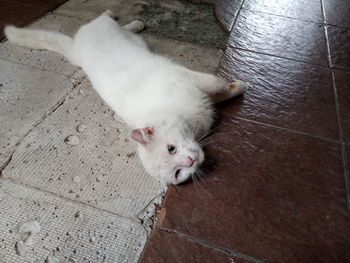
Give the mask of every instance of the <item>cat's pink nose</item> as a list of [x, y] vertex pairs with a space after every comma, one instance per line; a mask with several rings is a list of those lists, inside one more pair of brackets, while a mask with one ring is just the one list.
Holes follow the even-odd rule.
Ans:
[[195, 162], [192, 158], [188, 156], [189, 166], [192, 167], [194, 162]]

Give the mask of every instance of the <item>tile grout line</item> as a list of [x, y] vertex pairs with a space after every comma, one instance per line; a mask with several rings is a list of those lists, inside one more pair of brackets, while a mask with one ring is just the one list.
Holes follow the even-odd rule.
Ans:
[[[296, 62], [303, 63], [316, 66], [327, 69], [329, 69], [329, 66], [327, 65], [318, 64], [309, 62], [296, 59], [285, 57], [280, 56], [272, 54], [261, 52], [253, 50], [243, 48], [235, 46], [231, 44], [227, 45], [231, 48], [244, 51], [253, 53], [267, 56], [271, 57], [275, 57], [281, 59], [283, 59]], [[346, 70], [341, 70], [344, 71]]]
[[327, 57], [328, 67], [331, 68], [332, 68], [332, 62], [331, 58], [329, 42], [328, 35], [327, 27], [326, 22], [326, 16], [324, 7], [323, 0], [320, 0], [321, 5], [321, 9], [323, 21], [324, 35], [324, 36], [326, 43], [326, 47]]
[[201, 245], [222, 252], [226, 253], [230, 255], [234, 256], [257, 263], [265, 263], [268, 261], [256, 258], [239, 252], [234, 250], [217, 245], [202, 239], [197, 238], [192, 236], [172, 229], [165, 227], [157, 227], [159, 228], [154, 228], [168, 233], [172, 233], [182, 238]]
[[257, 124], [264, 126], [281, 130], [286, 131], [292, 133], [298, 134], [314, 138], [332, 143], [341, 144], [341, 142], [336, 140], [331, 139], [324, 137], [300, 131], [294, 130], [287, 128], [270, 124], [253, 120], [236, 116], [233, 117], [233, 118]]
[[238, 19], [240, 12], [243, 8], [243, 4], [245, 3], [245, 0], [243, 0], [241, 4], [241, 5], [238, 10], [235, 18], [229, 30], [227, 39], [225, 45], [225, 47], [221, 50], [223, 50], [223, 54], [220, 60], [219, 65], [216, 70], [215, 73], [216, 76], [220, 70], [220, 69], [222, 65], [223, 60], [224, 62], [225, 55], [227, 48], [231, 46], [230, 43], [230, 38], [232, 31], [233, 33], [234, 27]]
[[293, 20], [301, 21], [306, 22], [317, 24], [323, 24], [323, 20], [322, 22], [318, 22], [310, 20], [302, 19], [288, 16], [276, 14], [263, 11], [255, 10], [244, 8], [241, 9], [246, 10], [250, 12], [257, 13], [265, 14], [278, 17], [285, 18]]
[[235, 26], [241, 11], [243, 8], [243, 6], [246, 0], [243, 0], [239, 8], [236, 16], [230, 30], [230, 35], [234, 29]]
[[[125, 216], [105, 209], [96, 207], [90, 204], [85, 203], [83, 202], [68, 198], [62, 195], [43, 189], [39, 187], [35, 186], [29, 184], [9, 177], [2, 178], [2, 182], [8, 181], [16, 185], [19, 185], [27, 189], [32, 190], [36, 192], [40, 192], [49, 195], [49, 196], [61, 199], [63, 201], [69, 202], [73, 204], [80, 206], [78, 207], [83, 207], [91, 209], [95, 211], [101, 211], [117, 217], [129, 220], [135, 223], [138, 223], [142, 225], [137, 217], [134, 218]], [[146, 229], [144, 227], [145, 232], [147, 233]], [[0, 181], [1, 183], [1, 178]]]
[[57, 101], [54, 105], [37, 120], [33, 123], [31, 128], [20, 138], [18, 142], [16, 142], [14, 146], [15, 148], [10, 155], [3, 165], [0, 166], [0, 180], [2, 176], [3, 178], [3, 172], [10, 163], [12, 160], [12, 158], [16, 151], [18, 146], [20, 145], [31, 132], [47, 118], [51, 115], [64, 104], [67, 98], [75, 88], [81, 84], [86, 78], [86, 76], [85, 76], [80, 80], [76, 82], [72, 81], [74, 80], [74, 74], [79, 71], [77, 70], [73, 71], [69, 76], [64, 75], [59, 73], [42, 69], [32, 65], [27, 65], [14, 62], [6, 60], [0, 57], [0, 61], [1, 60], [13, 63], [19, 65], [33, 67], [42, 71], [44, 71], [56, 74], [63, 76], [71, 83], [72, 87], [71, 89], [66, 92], [66, 94], [64, 94], [62, 99]]
[[349, 172], [349, 168], [347, 164], [347, 160], [346, 145], [345, 143], [342, 143], [341, 148], [342, 155], [343, 169], [344, 167], [345, 184], [347, 195], [347, 201], [348, 215], [350, 218], [350, 189]]
[[3, 165], [0, 166], [0, 179], [3, 175], [2, 173], [9, 164], [11, 161], [13, 157], [15, 150], [10, 154], [10, 155]]
[[[63, 99], [59, 100], [49, 112], [43, 114], [43, 116], [38, 120], [33, 123], [35, 124], [32, 124], [32, 128], [30, 128], [14, 146], [15, 146], [15, 148], [12, 152], [9, 157], [6, 161], [0, 168], [0, 179], [3, 178], [3, 172], [10, 163], [12, 160], [13, 156], [15, 153], [18, 147], [33, 130], [39, 125], [48, 117], [52, 114], [59, 108], [63, 105], [67, 97], [70, 93], [72, 91], [68, 91], [65, 95]], [[73, 90], [75, 88], [74, 84], [73, 86]]]
[[349, 168], [347, 164], [346, 144], [342, 128], [340, 112], [338, 97], [336, 84], [335, 82], [335, 78], [333, 68], [331, 71], [332, 79], [332, 83], [333, 87], [335, 104], [336, 108], [336, 115], [338, 123], [338, 127], [340, 140], [341, 146], [340, 144], [341, 150], [341, 157], [343, 166], [344, 176], [344, 180], [347, 198], [347, 202], [348, 216], [350, 216], [350, 189], [349, 172]]
[[258, 10], [254, 10], [242, 7], [243, 10], [246, 10], [253, 13], [258, 13], [265, 14], [278, 17], [285, 18], [298, 21], [314, 23], [315, 24], [322, 25], [326, 25], [338, 27], [348, 29], [350, 29], [350, 27], [341, 25], [339, 25], [328, 23], [324, 21], [318, 22], [311, 20], [302, 19], [288, 16], [284, 15], [281, 15], [267, 12]]
[[344, 180], [347, 198], [347, 204], [348, 216], [350, 216], [350, 191], [349, 172], [347, 162], [346, 145], [343, 132], [341, 121], [339, 102], [337, 89], [335, 79], [334, 71], [332, 63], [328, 33], [327, 25], [326, 20], [326, 15], [324, 5], [324, 0], [320, 0], [323, 19], [324, 25], [324, 31], [326, 43], [327, 55], [328, 59], [329, 67], [331, 70], [332, 83], [336, 110], [336, 114], [338, 125], [339, 134], [339, 138], [341, 143], [341, 153], [344, 175]]

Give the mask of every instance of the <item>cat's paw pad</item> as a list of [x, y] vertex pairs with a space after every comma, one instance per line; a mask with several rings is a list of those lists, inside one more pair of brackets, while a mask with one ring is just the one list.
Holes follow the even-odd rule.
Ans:
[[133, 31], [138, 32], [142, 31], [143, 29], [144, 31], [145, 26], [143, 22], [139, 20], [135, 20], [131, 22], [131, 24]]
[[240, 80], [236, 80], [233, 82], [229, 83], [228, 87], [230, 92], [233, 93], [237, 94], [235, 95], [242, 94], [247, 90], [248, 86], [249, 85], [245, 82]]

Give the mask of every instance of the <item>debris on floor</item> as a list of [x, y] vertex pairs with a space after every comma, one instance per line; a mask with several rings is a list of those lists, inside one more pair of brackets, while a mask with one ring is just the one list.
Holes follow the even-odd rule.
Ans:
[[36, 235], [40, 232], [41, 228], [38, 222], [34, 220], [34, 221], [27, 222], [20, 225], [19, 228], [18, 232], [22, 234], [22, 239], [16, 242], [15, 246], [15, 250], [18, 256], [19, 254], [20, 256], [24, 254], [27, 247], [31, 246]]
[[78, 145], [79, 143], [79, 138], [75, 135], [71, 135], [67, 137], [66, 138], [64, 141], [66, 143], [70, 145]]

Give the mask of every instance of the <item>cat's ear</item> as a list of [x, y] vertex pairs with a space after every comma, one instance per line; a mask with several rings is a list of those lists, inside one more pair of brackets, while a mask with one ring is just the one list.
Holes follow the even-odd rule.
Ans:
[[131, 131], [131, 138], [137, 142], [141, 144], [145, 145], [150, 142], [152, 136], [154, 131], [153, 132], [153, 127], [144, 127], [146, 128], [135, 129]]

